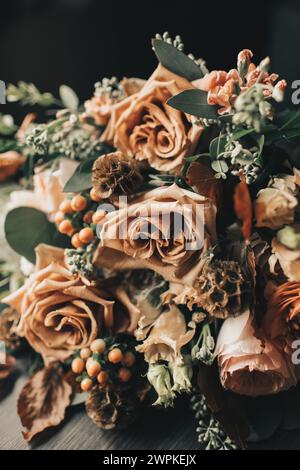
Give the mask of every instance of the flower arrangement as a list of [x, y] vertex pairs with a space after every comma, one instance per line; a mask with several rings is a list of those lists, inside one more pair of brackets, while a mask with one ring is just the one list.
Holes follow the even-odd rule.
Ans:
[[0, 366], [0, 389], [12, 378], [17, 363], [30, 360], [29, 378], [18, 399], [18, 411], [27, 441], [63, 420], [68, 406], [85, 402], [87, 413], [97, 426], [105, 430], [129, 425], [144, 406], [173, 407], [179, 394], [189, 394], [199, 423], [199, 440], [206, 448], [224, 449], [245, 448], [247, 440], [259, 435], [259, 427], [252, 420], [259, 412], [260, 396], [268, 396], [269, 403], [287, 389], [295, 400], [298, 379], [295, 352], [299, 341], [300, 297], [300, 167], [299, 152], [300, 120], [298, 111], [277, 111], [277, 103], [283, 100], [286, 82], [269, 71], [270, 61], [268, 57], [256, 65], [252, 62], [252, 52], [246, 48], [239, 53], [236, 68], [229, 71], [208, 71], [204, 61], [185, 54], [180, 36], [173, 40], [166, 32], [151, 41], [159, 63], [150, 78], [103, 79], [96, 83], [93, 97], [80, 106], [76, 93], [65, 85], [60, 86], [60, 99], [24, 82], [8, 86], [7, 100], [29, 106], [38, 105], [47, 111], [39, 123], [34, 113], [28, 113], [19, 127], [10, 115], [0, 115], [0, 175], [4, 234], [2, 238], [0, 339], [6, 347], [6, 357]]

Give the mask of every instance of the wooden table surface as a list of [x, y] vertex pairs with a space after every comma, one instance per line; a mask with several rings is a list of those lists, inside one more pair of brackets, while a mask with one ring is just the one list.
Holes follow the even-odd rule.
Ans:
[[[53, 449], [75, 450], [79, 449], [86, 450], [136, 450], [140, 449], [151, 450], [195, 450], [200, 448], [195, 431], [195, 419], [186, 402], [181, 403], [176, 409], [165, 412], [151, 408], [135, 425], [128, 429], [121, 431], [104, 431], [97, 429], [86, 414], [82, 405], [70, 408], [67, 413], [66, 421], [58, 427], [47, 431], [30, 445], [23, 440], [20, 423], [16, 409], [16, 403], [18, 395], [26, 379], [20, 376], [14, 385], [14, 390], [0, 402], [0, 450]], [[300, 431], [294, 432], [277, 433], [272, 439], [251, 446], [251, 448], [268, 449], [300, 449]]]

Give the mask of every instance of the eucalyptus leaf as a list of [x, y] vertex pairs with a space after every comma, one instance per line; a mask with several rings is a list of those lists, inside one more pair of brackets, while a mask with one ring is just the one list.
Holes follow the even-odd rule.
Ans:
[[90, 189], [92, 186], [92, 171], [93, 165], [95, 161], [95, 158], [89, 158], [89, 159], [82, 161], [76, 169], [72, 176], [67, 182], [64, 187], [64, 192], [79, 192]]
[[167, 101], [167, 104], [174, 108], [186, 113], [200, 118], [207, 119], [218, 119], [219, 117], [217, 112], [218, 108], [217, 106], [207, 104], [207, 92], [197, 89], [189, 89], [191, 90], [186, 90], [174, 96]]
[[79, 100], [77, 95], [73, 89], [68, 86], [64, 84], [60, 86], [59, 91], [60, 97], [63, 104], [66, 108], [72, 111], [76, 111], [78, 108], [79, 104]]
[[203, 73], [193, 60], [173, 46], [160, 39], [153, 39], [152, 44], [156, 55], [161, 64], [169, 70], [191, 81], [204, 77]]
[[10, 211], [6, 216], [4, 227], [6, 239], [11, 248], [19, 254], [24, 257], [32, 263], [35, 263], [35, 248], [41, 243], [58, 246], [56, 237], [57, 231], [54, 224], [50, 223], [44, 213], [36, 209], [28, 207], [19, 207]]
[[226, 140], [226, 136], [220, 134], [220, 135], [211, 141], [209, 149], [209, 154], [210, 152], [211, 159], [216, 160], [219, 156], [219, 155], [225, 151]]
[[229, 170], [227, 163], [223, 160], [214, 160], [211, 164], [212, 169], [217, 172], [220, 173], [224, 173], [228, 172], [228, 168]]
[[254, 132], [254, 129], [250, 128], [251, 129], [245, 129], [235, 130], [232, 134], [232, 139], [236, 141], [243, 137], [248, 135]]

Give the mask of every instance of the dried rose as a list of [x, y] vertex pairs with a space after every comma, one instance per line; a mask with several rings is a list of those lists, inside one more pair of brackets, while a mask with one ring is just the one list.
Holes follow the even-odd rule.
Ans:
[[166, 69], [160, 64], [140, 91], [121, 101], [112, 107], [110, 120], [107, 127], [102, 136], [102, 140], [109, 142], [126, 154], [139, 160], [148, 160], [151, 166], [161, 171], [176, 171], [182, 164], [185, 156], [192, 153], [203, 130], [202, 126], [191, 123], [190, 117], [171, 107], [166, 104], [167, 100], [171, 97], [186, 89], [194, 88], [190, 82]]
[[135, 269], [152, 269], [168, 280], [188, 284], [192, 283], [200, 270], [203, 263], [203, 254], [215, 240], [215, 221], [216, 209], [214, 205], [204, 197], [193, 192], [184, 190], [173, 184], [172, 186], [159, 188], [147, 193], [124, 208], [108, 214], [100, 234], [101, 242], [95, 253], [94, 265], [114, 270]]
[[[2, 300], [17, 310], [20, 315], [20, 322], [18, 326], [18, 333], [26, 338], [32, 347], [43, 356], [45, 363], [55, 360], [64, 360], [72, 355], [75, 351], [90, 345], [92, 341], [98, 337], [102, 324], [112, 329], [115, 320], [122, 332], [122, 323], [115, 317], [114, 304], [110, 294], [105, 291], [85, 284], [80, 277], [74, 277], [66, 267], [64, 263], [64, 250], [44, 245], [39, 245], [36, 250], [37, 256], [36, 271], [28, 278], [23, 287]], [[128, 325], [126, 320], [125, 330]]]

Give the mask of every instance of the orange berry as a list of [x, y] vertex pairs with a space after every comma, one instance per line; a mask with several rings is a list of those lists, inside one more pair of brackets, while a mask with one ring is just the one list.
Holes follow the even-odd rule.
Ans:
[[71, 201], [67, 199], [66, 199], [60, 204], [59, 209], [60, 211], [64, 213], [72, 213], [73, 211], [72, 207], [71, 206]]
[[92, 220], [92, 221], [94, 224], [101, 223], [104, 219], [106, 215], [106, 212], [103, 210], [97, 210], [94, 214]]
[[100, 353], [100, 354], [104, 352], [106, 348], [106, 344], [104, 340], [100, 338], [93, 341], [90, 346], [90, 350], [91, 348], [92, 352], [95, 352]]
[[136, 358], [134, 354], [131, 352], [129, 351], [125, 353], [123, 357], [122, 363], [128, 367], [132, 367], [134, 364], [136, 360]]
[[83, 359], [87, 360], [91, 355], [91, 350], [88, 348], [84, 348], [82, 349], [81, 349], [80, 353], [80, 357]]
[[87, 212], [86, 213], [83, 218], [83, 222], [87, 224], [91, 224], [93, 220], [94, 211], [91, 210]]
[[85, 245], [80, 241], [78, 233], [75, 233], [72, 237], [71, 242], [73, 247], [76, 248], [81, 248]]
[[90, 192], [90, 196], [92, 200], [96, 202], [100, 202], [102, 199], [102, 198], [97, 192], [95, 189], [96, 188], [92, 188]]
[[98, 375], [101, 370], [101, 365], [96, 361], [92, 359], [90, 361], [89, 359], [86, 365], [86, 369], [90, 377], [94, 377]]
[[89, 378], [84, 378], [81, 382], [81, 389], [86, 392], [87, 391], [89, 391], [92, 387], [93, 383], [91, 379]]
[[116, 364], [122, 361], [123, 357], [123, 355], [122, 351], [118, 348], [113, 348], [108, 354], [108, 359], [111, 363]]
[[74, 234], [74, 229], [70, 220], [65, 219], [60, 223], [58, 227], [58, 231], [63, 234], [69, 235], [73, 232]]
[[76, 374], [81, 374], [83, 371], [85, 367], [85, 361], [82, 359], [78, 357], [73, 360], [71, 365], [72, 371]]
[[119, 380], [122, 382], [127, 382], [131, 379], [132, 375], [131, 371], [129, 369], [125, 368], [120, 368], [117, 375], [118, 375]]
[[64, 213], [62, 211], [58, 211], [55, 216], [55, 222], [58, 226], [64, 219]]
[[100, 385], [104, 385], [107, 381], [108, 380], [108, 376], [107, 372], [103, 371], [101, 371], [97, 376], [97, 380]]
[[74, 211], [78, 212], [82, 211], [86, 208], [87, 204], [87, 202], [86, 198], [81, 195], [75, 195], [71, 201], [71, 206]]
[[80, 230], [79, 235], [79, 239], [82, 243], [87, 244], [92, 241], [92, 240], [94, 237], [94, 233], [92, 229], [88, 227], [87, 227]]

